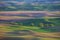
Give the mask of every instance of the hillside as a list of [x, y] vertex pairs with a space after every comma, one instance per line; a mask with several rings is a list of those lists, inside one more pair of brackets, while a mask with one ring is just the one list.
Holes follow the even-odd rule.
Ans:
[[14, 0], [16, 1], [12, 0], [7, 0], [9, 1], [5, 0], [1, 0], [3, 1], [0, 1], [0, 11], [19, 11], [17, 10], [21, 11], [25, 10], [24, 11], [26, 10], [33, 11], [60, 11], [60, 1], [58, 0], [21, 0], [23, 1], [19, 0]]

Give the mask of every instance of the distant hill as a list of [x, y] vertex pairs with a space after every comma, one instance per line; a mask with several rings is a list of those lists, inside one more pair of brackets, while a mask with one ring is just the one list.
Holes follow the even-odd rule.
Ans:
[[55, 10], [56, 11], [60, 11], [60, 7], [59, 3], [60, 5], [60, 0], [0, 0], [0, 11], [11, 11], [24, 10], [30, 10], [34, 11], [32, 10], [37, 11], [43, 11], [47, 10], [54, 11]]
[[28, 3], [29, 1], [29, 3], [34, 2], [39, 2], [43, 3], [46, 2], [44, 3], [51, 2], [59, 2], [60, 0], [0, 0], [1, 1], [15, 1], [24, 2]]

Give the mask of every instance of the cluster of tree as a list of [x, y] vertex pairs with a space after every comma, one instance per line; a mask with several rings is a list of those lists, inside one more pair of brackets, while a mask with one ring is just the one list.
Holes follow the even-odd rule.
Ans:
[[[55, 32], [59, 32], [60, 28], [59, 25], [60, 27], [60, 18], [49, 19], [45, 18], [46, 19], [29, 19], [24, 21], [20, 21], [13, 23], [15, 22], [10, 23], [13, 25], [9, 27], [15, 28], [19, 28], [19, 30], [22, 26], [22, 29], [25, 29], [25, 27], [29, 27], [33, 29], [34, 31], [33, 27], [35, 27], [40, 28], [37, 30], [41, 30], [41, 29], [46, 31]], [[16, 25], [16, 26], [15, 27], [15, 25]]]
[[15, 25], [24, 26], [31, 26], [42, 27], [54, 27], [55, 25], [55, 23], [50, 21], [47, 19], [29, 19], [24, 21], [18, 22], [14, 22], [16, 23], [13, 22], [9, 24]]

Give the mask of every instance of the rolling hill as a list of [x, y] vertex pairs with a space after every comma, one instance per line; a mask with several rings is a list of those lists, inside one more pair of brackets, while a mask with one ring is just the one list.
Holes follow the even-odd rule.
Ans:
[[21, 10], [19, 11], [23, 10], [27, 10], [38, 11], [46, 11], [44, 10], [53, 11], [60, 11], [60, 4], [59, 6], [60, 2], [59, 0], [0, 0], [0, 11], [16, 11]]

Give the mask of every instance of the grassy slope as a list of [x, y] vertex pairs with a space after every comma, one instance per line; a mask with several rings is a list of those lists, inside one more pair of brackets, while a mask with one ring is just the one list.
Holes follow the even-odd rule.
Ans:
[[[52, 26], [48, 27], [44, 26], [44, 27], [39, 26], [39, 25], [41, 22], [46, 23], [46, 20], [40, 19], [33, 19], [22, 21], [18, 22], [20, 21], [11, 23], [5, 24], [0, 24], [0, 29], [3, 29], [1, 28], [8, 30], [8, 31], [19, 30], [32, 30], [38, 32], [57, 32], [60, 27], [60, 18], [55, 19], [57, 18], [53, 19], [49, 19], [49, 21], [52, 23], [54, 23], [54, 27], [50, 27]], [[33, 25], [30, 24], [33, 23]], [[48, 24], [49, 24], [49, 23], [48, 22]]]

